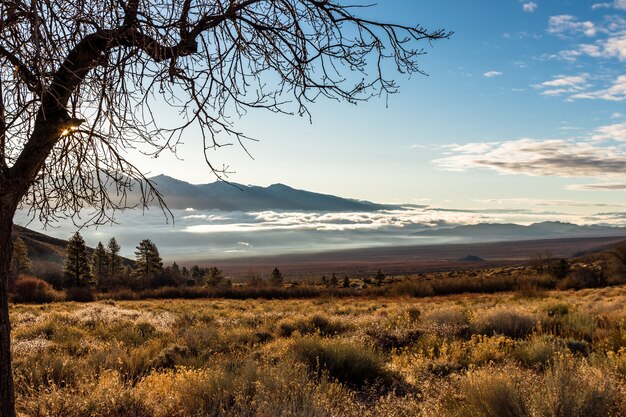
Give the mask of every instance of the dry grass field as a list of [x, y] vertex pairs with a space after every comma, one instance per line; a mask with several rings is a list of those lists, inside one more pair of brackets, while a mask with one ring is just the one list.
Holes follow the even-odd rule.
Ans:
[[168, 416], [547, 416], [626, 416], [626, 285], [576, 291], [548, 291], [532, 297], [519, 292], [414, 298], [399, 297], [321, 298], [306, 300], [207, 300], [101, 301], [90, 303], [55, 303], [43, 305], [16, 305], [12, 306], [14, 360], [19, 414], [26, 416]]

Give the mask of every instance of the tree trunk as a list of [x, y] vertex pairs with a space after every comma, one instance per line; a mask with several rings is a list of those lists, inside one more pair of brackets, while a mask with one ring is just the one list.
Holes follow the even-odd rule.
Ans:
[[10, 273], [10, 268], [12, 252], [12, 244], [11, 235], [13, 223], [12, 221], [15, 210], [15, 208], [0, 207], [0, 417], [15, 417], [15, 402], [11, 358], [10, 322], [9, 317], [8, 294], [8, 280]]

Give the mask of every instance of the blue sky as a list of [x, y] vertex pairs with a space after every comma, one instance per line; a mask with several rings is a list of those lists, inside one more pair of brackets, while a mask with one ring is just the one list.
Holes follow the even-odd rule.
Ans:
[[[425, 203], [448, 208], [530, 208], [544, 211], [547, 206], [567, 212], [585, 213], [624, 211], [626, 192], [626, 1], [493, 0], [489, 1], [443, 0], [413, 1], [383, 0], [363, 13], [378, 19], [408, 24], [418, 23], [429, 29], [444, 28], [455, 32], [452, 39], [438, 42], [421, 58], [421, 66], [430, 76], [397, 77], [401, 92], [388, 100], [378, 99], [359, 105], [321, 101], [311, 106], [312, 125], [308, 119], [254, 112], [236, 122], [237, 127], [261, 141], [248, 144], [254, 161], [238, 146], [215, 151], [212, 161], [236, 171], [228, 178], [238, 183], [264, 185], [281, 182], [302, 189], [376, 201]], [[215, 180], [200, 158], [198, 132], [188, 131], [180, 155], [184, 162], [168, 157], [138, 163], [153, 175], [164, 173], [196, 184]]]

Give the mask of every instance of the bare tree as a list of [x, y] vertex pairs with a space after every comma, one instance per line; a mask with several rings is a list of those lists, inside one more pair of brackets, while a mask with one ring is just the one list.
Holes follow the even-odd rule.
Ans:
[[[241, 115], [252, 108], [309, 116], [307, 105], [320, 97], [356, 102], [396, 91], [396, 85], [384, 72], [421, 73], [416, 60], [423, 52], [420, 41], [428, 42], [448, 37], [449, 32], [377, 22], [359, 17], [359, 6], [348, 6], [337, 0], [7, 0], [0, 3], [0, 278], [0, 386], [3, 416], [14, 416], [14, 399], [11, 370], [7, 283], [11, 252], [10, 237], [14, 213], [20, 204], [45, 223], [58, 218], [72, 218], [82, 210], [82, 222], [102, 223], [111, 220], [115, 209], [132, 205], [126, 194], [131, 187], [140, 188], [142, 205], [155, 198], [164, 207], [161, 196], [143, 174], [126, 159], [129, 150], [157, 156], [164, 151], [175, 152], [184, 131], [195, 124], [202, 133], [202, 146], [205, 151], [249, 138], [235, 129], [228, 116]], [[178, 112], [175, 122], [159, 113], [158, 100]], [[214, 167], [206, 156], [208, 167], [220, 177], [225, 169]]]

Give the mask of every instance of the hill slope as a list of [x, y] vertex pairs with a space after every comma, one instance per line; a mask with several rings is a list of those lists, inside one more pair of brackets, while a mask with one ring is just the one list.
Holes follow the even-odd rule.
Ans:
[[286, 210], [321, 211], [335, 212], [344, 211], [372, 211], [395, 208], [397, 206], [373, 203], [368, 201], [355, 200], [324, 194], [295, 189], [283, 184], [275, 184], [265, 187], [236, 184], [230, 184], [220, 181], [208, 184], [195, 185], [163, 175], [151, 178], [165, 198], [168, 205], [171, 209], [180, 209], [191, 208], [205, 210], [240, 211]]

